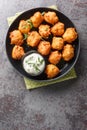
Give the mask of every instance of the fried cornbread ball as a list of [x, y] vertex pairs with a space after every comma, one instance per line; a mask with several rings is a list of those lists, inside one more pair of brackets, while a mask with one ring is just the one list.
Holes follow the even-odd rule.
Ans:
[[39, 28], [39, 35], [40, 33], [41, 37], [46, 38], [48, 38], [51, 33], [51, 30], [49, 25], [40, 25]]
[[13, 30], [15, 31], [10, 32], [10, 36], [9, 36], [11, 40], [11, 44], [20, 45], [24, 44], [23, 43], [23, 37], [22, 33], [18, 30]]
[[64, 47], [63, 51], [62, 52], [62, 56], [65, 61], [67, 61], [71, 60], [74, 56], [74, 47], [70, 44], [66, 44]]
[[51, 47], [50, 42], [46, 41], [41, 41], [38, 46], [38, 52], [42, 54], [43, 55], [48, 55], [50, 51]]
[[59, 22], [55, 24], [51, 29], [52, 34], [55, 36], [62, 36], [64, 32], [64, 24], [60, 22]]
[[20, 45], [15, 45], [12, 50], [12, 58], [16, 60], [20, 60], [24, 54], [24, 50], [23, 47], [19, 46]]
[[60, 52], [56, 51], [55, 51], [51, 52], [51, 54], [49, 56], [48, 61], [51, 63], [56, 65], [57, 64], [58, 64], [61, 59], [62, 56]]
[[34, 47], [38, 45], [41, 39], [41, 37], [37, 31], [33, 31], [31, 32], [30, 32], [29, 36], [27, 38], [27, 44], [32, 47]]
[[52, 24], [53, 25], [58, 22], [58, 18], [55, 12], [48, 11], [48, 12], [44, 14], [44, 20], [48, 23]]
[[59, 37], [53, 37], [52, 42], [52, 47], [53, 49], [62, 50], [64, 45], [64, 41], [63, 38]]
[[48, 78], [52, 78], [58, 75], [60, 71], [58, 67], [52, 64], [48, 64], [46, 67], [45, 73], [46, 73]]
[[75, 28], [67, 28], [64, 34], [63, 35], [64, 42], [65, 41], [69, 43], [72, 43], [77, 37], [77, 31], [76, 33]]
[[40, 25], [44, 19], [44, 18], [40, 12], [38, 12], [34, 13], [34, 14], [30, 19], [32, 22], [34, 27], [38, 27]]
[[18, 29], [24, 34], [28, 33], [30, 30], [31, 29], [29, 23], [26, 21], [25, 20], [21, 20], [19, 24], [19, 25]]

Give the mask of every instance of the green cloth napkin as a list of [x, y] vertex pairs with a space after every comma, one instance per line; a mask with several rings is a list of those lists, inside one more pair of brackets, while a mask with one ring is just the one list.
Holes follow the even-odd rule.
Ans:
[[[24, 77], [24, 81], [25, 83], [26, 89], [32, 89], [37, 88], [42, 86], [46, 86], [52, 84], [60, 82], [71, 79], [78, 77], [77, 76], [74, 68], [72, 68], [66, 75], [61, 78], [57, 79], [58, 80], [48, 81], [44, 81], [46, 82], [38, 81], [40, 82], [32, 80]], [[19, 12], [14, 15], [15, 16], [9, 17], [7, 18], [8, 24], [10, 27], [11, 23], [23, 12]], [[55, 5], [51, 5], [53, 6], [51, 6], [49, 7], [57, 10], [58, 9]]]

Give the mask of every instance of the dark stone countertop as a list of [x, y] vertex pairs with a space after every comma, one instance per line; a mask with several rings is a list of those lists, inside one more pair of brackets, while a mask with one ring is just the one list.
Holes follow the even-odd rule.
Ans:
[[[87, 0], [33, 0], [0, 0], [0, 130], [87, 130], [87, 56], [87, 4]], [[53, 5], [53, 4], [58, 6], [59, 10], [61, 11], [71, 19], [74, 23], [78, 31], [80, 39], [81, 47], [80, 55], [78, 60], [75, 66], [78, 77], [78, 78], [53, 85], [36, 89], [29, 91], [25, 89], [25, 85], [22, 76], [19, 75], [11, 65], [8, 60], [6, 55], [5, 48], [5, 41], [6, 33], [8, 29], [7, 18], [8, 16], [12, 16], [17, 12], [27, 10], [36, 7]]]

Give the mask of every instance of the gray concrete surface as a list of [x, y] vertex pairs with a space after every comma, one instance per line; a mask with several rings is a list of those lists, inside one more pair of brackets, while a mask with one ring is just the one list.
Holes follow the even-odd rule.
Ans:
[[[87, 130], [87, 0], [33, 0], [0, 0], [0, 130]], [[48, 86], [49, 87], [40, 88], [30, 91], [26, 90], [24, 82], [22, 76], [19, 75], [11, 65], [8, 60], [6, 55], [5, 48], [5, 40], [7, 29], [8, 31], [7, 17], [10, 16], [14, 15], [16, 12], [30, 9], [36, 7], [52, 5], [53, 4], [57, 5], [60, 10], [61, 11], [67, 15], [74, 23], [78, 31], [80, 37], [81, 45], [81, 50], [80, 55], [78, 61], [75, 66], [78, 77], [78, 78], [57, 84]]]

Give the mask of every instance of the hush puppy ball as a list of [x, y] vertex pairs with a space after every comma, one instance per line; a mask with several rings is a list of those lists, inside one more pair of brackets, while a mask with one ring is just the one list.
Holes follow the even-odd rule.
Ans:
[[23, 37], [22, 33], [18, 30], [13, 30], [15, 31], [10, 32], [10, 36], [9, 36], [11, 40], [11, 44], [20, 45], [24, 44], [23, 43]]
[[76, 33], [75, 28], [67, 28], [64, 34], [63, 35], [64, 42], [65, 41], [69, 43], [72, 43], [77, 37], [77, 31]]
[[39, 28], [39, 35], [40, 33], [41, 37], [46, 38], [48, 38], [51, 33], [51, 30], [49, 25], [40, 25]]
[[30, 18], [31, 22], [32, 20], [33, 26], [37, 28], [42, 22], [44, 19], [44, 18], [40, 12], [38, 12], [34, 13], [34, 15]]
[[52, 42], [52, 47], [53, 49], [62, 50], [64, 45], [64, 41], [63, 38], [59, 37], [53, 37]]
[[20, 60], [24, 54], [24, 50], [23, 47], [16, 45], [15, 45], [12, 50], [12, 58], [16, 60]]
[[52, 34], [55, 36], [62, 36], [64, 32], [64, 24], [60, 22], [59, 22], [55, 24], [51, 29]]
[[51, 63], [57, 65], [55, 64], [59, 63], [59, 61], [60, 61], [62, 56], [60, 52], [56, 51], [55, 51], [51, 52], [51, 54], [49, 56], [48, 61]]
[[29, 35], [27, 39], [27, 44], [32, 47], [36, 47], [39, 43], [41, 39], [41, 37], [37, 31], [32, 31]]
[[41, 41], [38, 46], [38, 52], [42, 54], [43, 55], [48, 55], [50, 51], [51, 47], [50, 42], [46, 41]]
[[21, 20], [19, 24], [19, 25], [18, 29], [24, 34], [28, 33], [30, 30], [31, 29], [29, 23], [26, 21], [25, 20]]
[[52, 24], [53, 25], [58, 22], [58, 18], [55, 12], [48, 11], [48, 12], [44, 14], [44, 20], [48, 23]]
[[46, 73], [48, 78], [52, 78], [58, 75], [60, 71], [58, 67], [52, 64], [48, 64], [46, 67], [45, 73]]
[[65, 61], [67, 61], [71, 60], [74, 56], [74, 47], [70, 44], [66, 44], [64, 47], [63, 51], [62, 52], [62, 56]]

